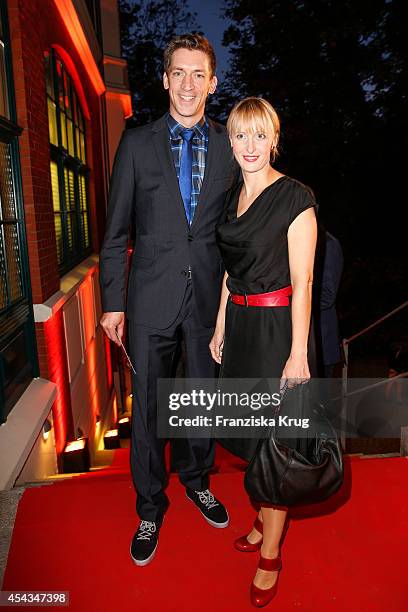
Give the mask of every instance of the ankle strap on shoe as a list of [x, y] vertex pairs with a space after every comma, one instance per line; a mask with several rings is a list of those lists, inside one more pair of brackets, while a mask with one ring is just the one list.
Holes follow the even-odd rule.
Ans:
[[255, 519], [253, 527], [260, 533], [263, 534], [263, 524], [260, 520], [258, 516]]
[[281, 557], [277, 557], [273, 559], [268, 559], [261, 556], [258, 565], [259, 569], [261, 569], [265, 571], [278, 571], [280, 570], [282, 566], [282, 562]]

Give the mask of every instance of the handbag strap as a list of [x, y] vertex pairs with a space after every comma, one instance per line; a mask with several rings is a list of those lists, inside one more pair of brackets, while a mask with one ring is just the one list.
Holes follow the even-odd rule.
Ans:
[[280, 400], [278, 404], [275, 408], [273, 414], [273, 418], [275, 421], [275, 425], [271, 426], [268, 430], [274, 432], [276, 427], [276, 421], [281, 409], [281, 405], [284, 398], [288, 390], [288, 382], [286, 379], [284, 385], [280, 390]]

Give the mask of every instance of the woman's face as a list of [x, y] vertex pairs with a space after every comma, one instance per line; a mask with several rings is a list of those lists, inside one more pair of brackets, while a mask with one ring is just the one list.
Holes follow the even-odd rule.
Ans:
[[249, 127], [241, 127], [229, 136], [234, 155], [242, 170], [246, 172], [257, 172], [263, 169], [265, 166], [270, 164], [270, 159], [271, 151], [275, 143], [275, 137], [273, 132], [268, 132], [259, 127], [255, 132]]

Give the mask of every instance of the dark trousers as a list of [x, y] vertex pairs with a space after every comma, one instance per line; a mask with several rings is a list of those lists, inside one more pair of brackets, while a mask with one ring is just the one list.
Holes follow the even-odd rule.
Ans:
[[[132, 375], [132, 426], [131, 467], [133, 480], [137, 495], [136, 511], [142, 520], [160, 522], [168, 506], [168, 500], [164, 490], [168, 479], [165, 466], [164, 451], [166, 440], [157, 438], [157, 379], [171, 377], [174, 372], [174, 360], [183, 338], [186, 355], [186, 376], [190, 378], [214, 378], [216, 365], [211, 357], [209, 345], [214, 329], [203, 327], [198, 317], [190, 281], [187, 287], [180, 313], [172, 325], [163, 330], [138, 325], [129, 320], [129, 351], [137, 373]], [[214, 462], [214, 439], [178, 439], [173, 441], [175, 460], [181, 482], [184, 486], [197, 490], [205, 490], [208, 486], [208, 473]]]

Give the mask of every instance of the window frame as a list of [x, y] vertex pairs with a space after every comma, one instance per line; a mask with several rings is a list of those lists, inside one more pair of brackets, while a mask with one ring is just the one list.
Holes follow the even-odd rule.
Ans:
[[[89, 200], [89, 179], [90, 171], [87, 161], [86, 123], [74, 82], [64, 62], [55, 49], [52, 48], [45, 53], [48, 58], [49, 66], [45, 66], [46, 76], [46, 86], [47, 108], [50, 100], [55, 106], [55, 116], [57, 144], [52, 143], [50, 138], [50, 162], [57, 165], [59, 207], [60, 213], [54, 211], [54, 215], [59, 214], [61, 219], [62, 257], [58, 262], [58, 268], [60, 277], [67, 273], [92, 253], [92, 241]], [[85, 229], [82, 231], [82, 216], [83, 212], [80, 191], [80, 176], [85, 178], [86, 210], [86, 224], [89, 245], [84, 244]], [[65, 178], [65, 170], [73, 173], [73, 179], [74, 209], [70, 208], [66, 195], [67, 184]], [[68, 96], [71, 116], [61, 110], [59, 98], [60, 94], [60, 83], [62, 87], [62, 97]], [[74, 154], [69, 153], [69, 140], [67, 124], [68, 119], [72, 121], [73, 126], [72, 137]], [[67, 220], [72, 213], [75, 220], [71, 227], [75, 227], [72, 237], [73, 249], [70, 248], [69, 224]], [[80, 144], [81, 151], [78, 156], [77, 129], [79, 133], [79, 139], [83, 138], [84, 159], [80, 157], [82, 153], [82, 144]], [[47, 70], [51, 71], [51, 85], [53, 97], [48, 93], [48, 77]], [[65, 127], [65, 139], [66, 147], [64, 147], [62, 131], [63, 123]], [[63, 72], [59, 76], [57, 66], [59, 61]], [[68, 92], [65, 91], [65, 83], [68, 83]], [[50, 118], [48, 114], [48, 121], [50, 126]]]
[[[6, 95], [8, 103], [8, 118], [0, 115], [0, 141], [9, 147], [10, 164], [15, 212], [15, 219], [6, 221], [6, 224], [15, 224], [17, 237], [18, 254], [20, 261], [20, 267], [21, 295], [15, 299], [9, 299], [9, 285], [7, 267], [6, 272], [7, 305], [0, 310], [0, 423], [4, 422], [17, 401], [33, 379], [39, 376], [39, 371], [34, 318], [32, 299], [29, 264], [21, 174], [19, 143], [18, 139], [23, 130], [17, 125], [16, 106], [7, 7], [5, 2], [0, 1], [0, 16], [2, 28], [2, 41], [4, 45], [4, 56]], [[18, 337], [21, 332], [23, 335], [26, 361], [23, 371], [28, 375], [21, 381], [21, 372], [12, 380], [18, 385], [7, 399], [5, 394], [6, 382], [5, 363], [3, 357], [3, 352], [12, 341], [13, 337]], [[0, 218], [0, 229], [3, 239], [4, 249], [6, 249], [3, 230], [5, 222]]]

